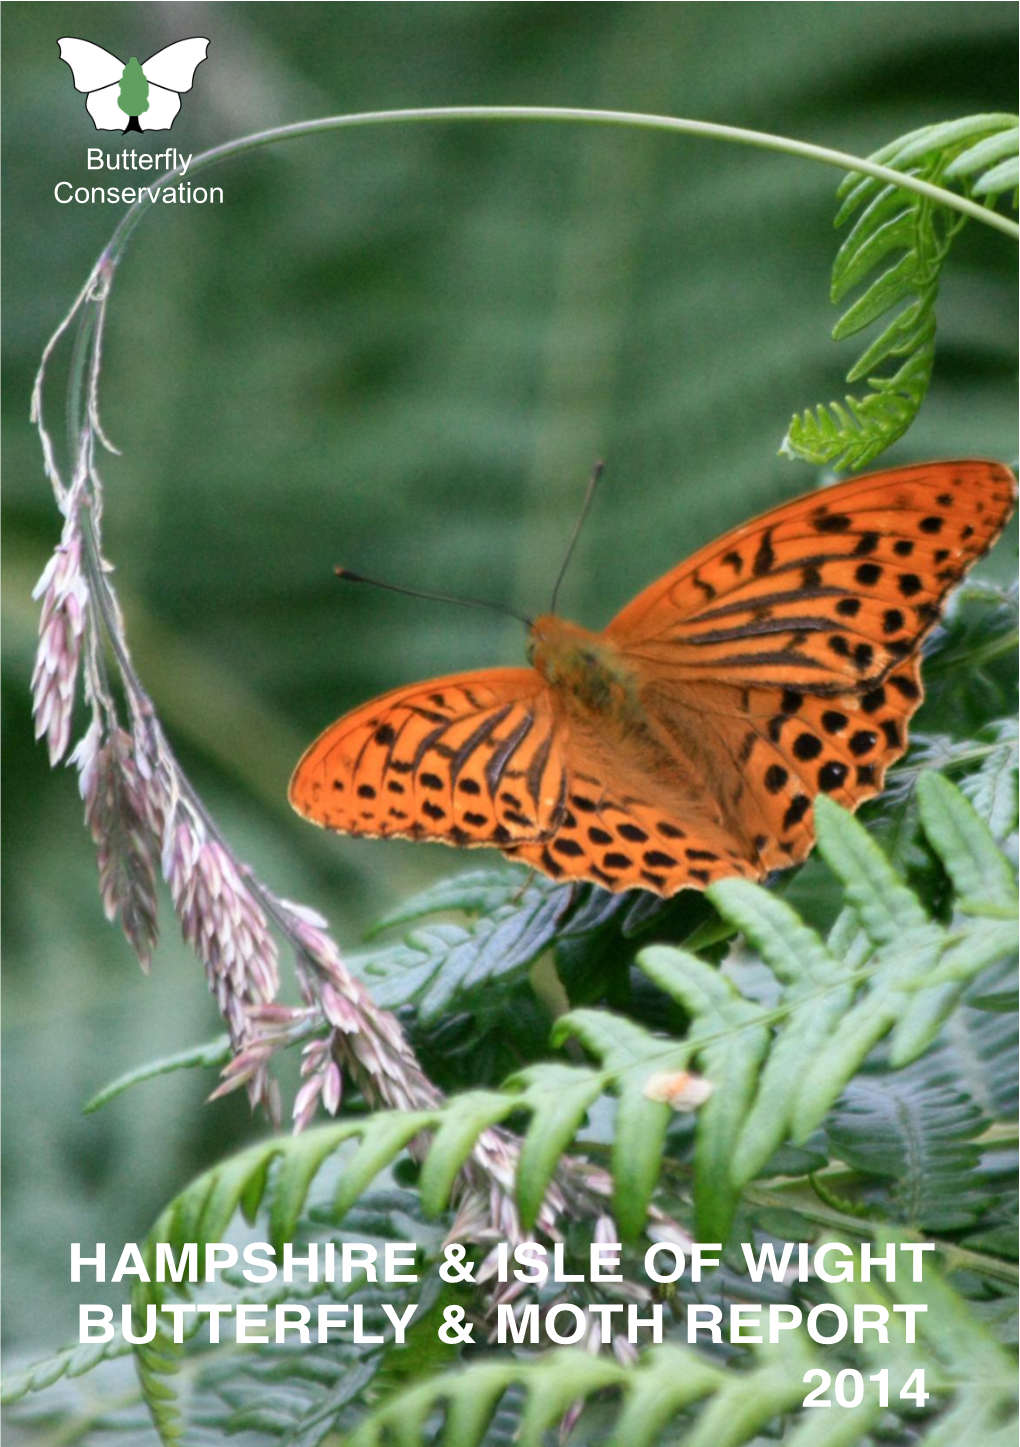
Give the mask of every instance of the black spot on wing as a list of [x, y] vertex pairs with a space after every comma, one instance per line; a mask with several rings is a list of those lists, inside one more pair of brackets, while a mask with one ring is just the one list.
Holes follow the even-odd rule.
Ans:
[[858, 730], [850, 738], [848, 744], [851, 753], [856, 757], [867, 753], [874, 748], [877, 742], [877, 734], [870, 730]]
[[775, 555], [772, 545], [772, 529], [770, 528], [764, 532], [753, 562], [752, 571], [757, 577], [768, 573], [772, 568], [775, 562]]
[[894, 676], [888, 679], [889, 685], [909, 701], [920, 699], [920, 688], [913, 680], [902, 676]]
[[830, 760], [819, 769], [818, 776], [819, 788], [826, 792], [830, 792], [839, 787], [844, 781], [849, 770], [847, 765], [840, 761]]
[[807, 795], [801, 794], [796, 796], [787, 809], [784, 816], [783, 823], [784, 830], [788, 830], [801, 821], [810, 807], [810, 799]]
[[829, 514], [823, 506], [816, 511], [814, 518], [814, 526], [817, 533], [834, 534], [847, 532], [852, 524], [851, 518], [843, 514]]
[[868, 556], [876, 550], [880, 541], [879, 534], [874, 532], [866, 532], [861, 534], [853, 550], [853, 556]]
[[872, 714], [885, 705], [886, 697], [884, 689], [881, 685], [864, 694], [861, 699], [861, 706], [864, 713]]
[[766, 771], [764, 778], [765, 787], [770, 794], [776, 794], [780, 792], [788, 780], [788, 772], [778, 764], [772, 764]]
[[806, 732], [798, 736], [793, 745], [794, 757], [803, 762], [809, 761], [817, 757], [822, 751], [821, 741], [815, 736]]

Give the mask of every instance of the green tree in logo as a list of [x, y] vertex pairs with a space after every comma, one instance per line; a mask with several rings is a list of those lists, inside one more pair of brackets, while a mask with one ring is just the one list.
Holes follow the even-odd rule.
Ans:
[[148, 109], [148, 82], [137, 59], [133, 56], [125, 66], [120, 85], [117, 105], [129, 118], [123, 134], [129, 131], [142, 131], [137, 118]]

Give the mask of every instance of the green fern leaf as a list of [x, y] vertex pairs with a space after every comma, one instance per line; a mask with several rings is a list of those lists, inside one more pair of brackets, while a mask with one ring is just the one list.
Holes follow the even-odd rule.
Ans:
[[525, 1138], [518, 1163], [517, 1186], [517, 1202], [524, 1228], [529, 1230], [534, 1224], [560, 1159], [571, 1145], [589, 1108], [602, 1094], [606, 1084], [599, 1074], [551, 1063], [547, 1063], [522, 1072], [507, 1084], [522, 1087], [533, 1114], [533, 1122]]
[[232, 1052], [229, 1039], [225, 1034], [213, 1040], [178, 1053], [146, 1064], [119, 1077], [96, 1093], [82, 1108], [83, 1114], [93, 1113], [129, 1089], [148, 1080], [183, 1069], [220, 1066], [230, 1059]]
[[0, 1390], [0, 1404], [7, 1406], [19, 1400], [28, 1394], [42, 1391], [63, 1378], [76, 1378], [91, 1372], [104, 1361], [131, 1353], [132, 1347], [118, 1334], [110, 1343], [74, 1345], [28, 1367], [5, 1375]]
[[691, 1053], [688, 1044], [658, 1039], [628, 1020], [603, 1011], [579, 1010], [560, 1018], [553, 1035], [554, 1043], [561, 1043], [571, 1036], [580, 1040], [589, 1052], [598, 1056], [617, 1097], [617, 1113], [612, 1151], [612, 1164], [615, 1188], [612, 1208], [623, 1237], [635, 1237], [643, 1227], [656, 1183], [670, 1111], [661, 1101], [650, 1099], [644, 1090], [651, 1075], [684, 1070]]
[[983, 822], [974, 808], [948, 780], [936, 773], [928, 773], [919, 781], [918, 794], [922, 821], [926, 835], [942, 860], [965, 910], [970, 906], [1005, 911], [1007, 916], [1016, 913], [1016, 887], [1009, 865], [997, 846], [990, 830]]
[[[925, 1444], [937, 1439], [957, 1447], [982, 1447], [1015, 1438], [1015, 1366], [963, 1302], [928, 1266], [919, 1284], [841, 1283], [829, 1288], [833, 1302], [850, 1314], [856, 1305], [882, 1305], [891, 1315], [894, 1304], [917, 1303], [927, 1308], [917, 1316], [917, 1342], [907, 1343], [903, 1330], [890, 1328], [888, 1341], [877, 1345], [869, 1332], [852, 1358], [865, 1370], [887, 1369], [891, 1412], [882, 1411], [875, 1391], [851, 1411], [802, 1412], [806, 1369], [818, 1365], [818, 1351], [804, 1332], [784, 1333], [780, 1344], [755, 1346], [739, 1368], [723, 1369], [701, 1351], [667, 1342], [643, 1353], [634, 1367], [625, 1368], [609, 1357], [566, 1348], [537, 1357], [479, 1360], [405, 1388], [382, 1402], [346, 1440], [346, 1447], [380, 1447], [393, 1441], [404, 1447], [481, 1447], [500, 1398], [515, 1384], [524, 1389], [526, 1403], [517, 1440], [525, 1447], [541, 1447], [572, 1405], [601, 1397], [598, 1438], [633, 1447], [654, 1447], [668, 1427], [670, 1447], [743, 1447], [780, 1438], [796, 1447], [851, 1447], [871, 1440], [877, 1422], [893, 1429], [897, 1414], [909, 1420], [912, 1435], [918, 1431], [917, 1413], [901, 1408], [897, 1395], [918, 1369], [935, 1400], [921, 1415]], [[945, 1421], [952, 1420], [956, 1436], [945, 1436]], [[881, 1246], [894, 1244], [890, 1236], [880, 1238]]]
[[1012, 716], [989, 726], [985, 732], [992, 743], [977, 771], [961, 781], [961, 790], [974, 806], [978, 814], [988, 825], [994, 839], [1001, 843], [1016, 830], [1020, 813], [1020, 799], [1018, 795], [1018, 775], [1020, 771], [1020, 737], [1016, 717]]
[[391, 1008], [414, 1001], [423, 1021], [432, 1021], [452, 1007], [459, 995], [492, 980], [508, 981], [523, 973], [556, 937], [558, 923], [569, 904], [569, 892], [535, 879], [522, 895], [518, 880], [510, 880], [509, 899], [496, 888], [472, 884], [464, 894], [449, 888], [418, 899], [402, 912], [402, 918], [414, 918], [418, 914], [454, 909], [475, 911], [480, 904], [499, 899], [491, 913], [479, 915], [467, 925], [433, 922], [410, 933], [402, 945], [386, 946], [352, 958], [353, 968], [372, 981], [373, 994], [379, 1003]]
[[[834, 340], [842, 340], [895, 313], [848, 372], [849, 385], [867, 379], [871, 392], [822, 405], [793, 417], [780, 452], [815, 464], [857, 470], [871, 462], [908, 429], [923, 402], [934, 366], [937, 298], [942, 268], [964, 218], [918, 195], [854, 173], [843, 182], [837, 194], [842, 202], [835, 221], [837, 227], [857, 217], [834, 262], [830, 295], [835, 304], [891, 258], [891, 262], [844, 313], [832, 332]], [[993, 206], [1001, 193], [1017, 189], [1019, 133], [1014, 115], [981, 115], [920, 129], [880, 149], [870, 159], [938, 185], [952, 184]]]
[[849, 1084], [825, 1129], [837, 1156], [869, 1177], [887, 1178], [892, 1184], [891, 1203], [898, 1218], [913, 1228], [935, 1232], [958, 1230], [975, 1223], [990, 1206], [977, 1174], [981, 1151], [975, 1140], [988, 1123], [976, 1103], [957, 1085], [943, 1051], [932, 1066], [927, 1058], [904, 1070], [858, 1077]]
[[645, 950], [639, 960], [642, 969], [666, 992], [681, 1002], [693, 1017], [688, 1039], [713, 1085], [713, 1093], [699, 1112], [695, 1164], [695, 1229], [698, 1240], [727, 1240], [736, 1205], [732, 1174], [734, 1151], [754, 1096], [757, 1077], [770, 1042], [770, 1033], [763, 1022], [761, 1008], [743, 999], [731, 983], [693, 956], [662, 947]]
[[[625, 1239], [640, 1234], [658, 1178], [671, 1110], [648, 1088], [650, 1077], [698, 1065], [713, 1088], [696, 1121], [694, 1188], [696, 1227], [700, 1239], [727, 1239], [743, 1190], [782, 1144], [802, 1142], [822, 1123], [874, 1046], [887, 1037], [893, 1070], [917, 1058], [934, 1039], [967, 987], [986, 966], [1008, 959], [1015, 943], [1015, 919], [1006, 920], [1008, 866], [975, 810], [955, 787], [935, 774], [919, 780], [922, 823], [958, 894], [949, 925], [932, 918], [858, 822], [823, 796], [815, 802], [819, 853], [843, 885], [847, 904], [825, 943], [769, 891], [741, 880], [714, 885], [710, 899], [726, 923], [758, 948], [774, 983], [766, 999], [688, 952], [667, 945], [648, 948], [637, 957], [641, 969], [690, 1019], [684, 1039], [665, 1038], [607, 1010], [577, 1009], [558, 1020], [553, 1041], [577, 1040], [596, 1061], [595, 1067], [537, 1064], [515, 1075], [502, 1090], [466, 1091], [426, 1112], [381, 1112], [251, 1147], [197, 1180], [164, 1211], [145, 1249], [151, 1258], [156, 1242], [221, 1240], [236, 1210], [250, 1215], [268, 1204], [273, 1241], [290, 1239], [316, 1175], [342, 1144], [357, 1139], [357, 1149], [342, 1169], [331, 1211], [336, 1221], [416, 1137], [425, 1151], [420, 1198], [430, 1215], [445, 1208], [470, 1153], [486, 1130], [512, 1116], [525, 1121], [517, 1188], [523, 1224], [532, 1225], [557, 1167], [590, 1108], [605, 1091], [617, 1097], [611, 1160], [616, 1221]], [[138, 1352], [139, 1375], [157, 1427], [168, 1442], [180, 1428], [173, 1393], [166, 1383], [179, 1351], [162, 1336]], [[559, 1385], [549, 1385], [525, 1407], [522, 1432], [561, 1402]], [[726, 1411], [756, 1414], [772, 1389], [764, 1376], [757, 1394], [729, 1398]], [[161, 1298], [158, 1284], [137, 1290], [136, 1307]], [[969, 1141], [973, 1115], [965, 1100], [958, 1142]], [[716, 1406], [704, 1418], [715, 1432]], [[583, 1393], [576, 1382], [566, 1404]]]
[[[513, 902], [515, 896], [522, 895], [520, 875], [503, 869], [474, 869], [444, 878], [403, 902], [376, 922], [368, 933], [368, 938], [373, 938], [384, 932], [446, 911], [470, 915], [488, 915]], [[547, 885], [545, 879], [535, 879], [530, 883], [541, 889]]]
[[[441, 1123], [432, 1141], [421, 1175], [420, 1187], [423, 1206], [427, 1214], [438, 1214], [449, 1200], [457, 1177], [478, 1140], [480, 1125], [483, 1129], [501, 1121], [515, 1109], [516, 1103], [509, 1093], [476, 1090], [453, 1097], [442, 1113]], [[337, 1201], [354, 1201], [360, 1193], [355, 1185]], [[384, 1164], [395, 1152], [390, 1153], [391, 1141], [384, 1141], [382, 1151]], [[401, 1147], [407, 1142], [399, 1141]]]

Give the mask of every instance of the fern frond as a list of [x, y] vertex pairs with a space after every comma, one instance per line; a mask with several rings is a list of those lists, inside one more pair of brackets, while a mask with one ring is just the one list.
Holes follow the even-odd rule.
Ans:
[[63, 1349], [23, 1369], [5, 1374], [0, 1389], [0, 1405], [10, 1405], [28, 1394], [43, 1391], [64, 1377], [75, 1378], [89, 1373], [104, 1361], [131, 1353], [133, 1347], [118, 1335], [108, 1343], [76, 1344]]
[[979, 1107], [959, 1085], [944, 1055], [940, 1067], [933, 1070], [926, 1059], [898, 1072], [862, 1074], [847, 1085], [826, 1129], [836, 1156], [869, 1177], [887, 1178], [891, 1184], [891, 1202], [898, 1218], [911, 1227], [940, 1232], [960, 1230], [975, 1223], [989, 1207], [987, 1184], [977, 1173], [982, 1151], [976, 1140], [988, 1124]]
[[[696, 1230], [700, 1239], [726, 1239], [741, 1190], [787, 1139], [800, 1144], [817, 1128], [872, 1048], [889, 1035], [893, 1066], [907, 1065], [927, 1048], [959, 1000], [967, 979], [1012, 953], [1015, 924], [984, 917], [963, 929], [943, 927], [927, 914], [860, 825], [827, 799], [816, 803], [819, 850], [846, 890], [847, 912], [825, 945], [783, 902], [744, 880], [723, 880], [708, 892], [721, 914], [743, 931], [784, 985], [777, 1003], [752, 1008], [742, 1000], [743, 1026], [735, 1028], [722, 1055], [726, 1023], [714, 1000], [705, 1001], [688, 982], [707, 968], [682, 952], [657, 947], [643, 952], [638, 961], [667, 992], [682, 1000], [694, 1019], [686, 1041], [715, 1090], [698, 1117], [695, 1162]], [[992, 892], [998, 909], [1002, 859], [982, 822], [954, 786], [934, 775], [926, 793], [948, 809], [955, 824], [938, 824], [930, 841], [956, 883], [976, 888], [968, 868], [987, 845], [996, 853]], [[767, 1058], [759, 1070], [760, 1029], [768, 1029]], [[714, 975], [715, 982], [737, 998], [736, 986]], [[981, 904], [990, 897], [978, 887]]]
[[420, 1019], [427, 1024], [446, 1012], [463, 992], [497, 979], [505, 982], [523, 973], [556, 936], [558, 924], [570, 904], [569, 893], [543, 878], [534, 877], [522, 894], [518, 877], [493, 871], [452, 879], [409, 902], [400, 912], [376, 927], [381, 929], [422, 919], [440, 912], [455, 911], [475, 916], [466, 923], [428, 922], [411, 932], [401, 945], [388, 945], [351, 959], [352, 967], [372, 982], [373, 998], [388, 1008], [415, 1002]]
[[[379, 1447], [393, 1440], [410, 1447], [429, 1442], [439, 1447], [481, 1447], [502, 1395], [515, 1384], [527, 1395], [517, 1441], [524, 1447], [539, 1447], [575, 1404], [588, 1403], [598, 1394], [612, 1393], [612, 1401], [601, 1409], [611, 1414], [608, 1440], [632, 1447], [654, 1447], [668, 1426], [671, 1447], [740, 1447], [772, 1437], [786, 1414], [799, 1413], [782, 1439], [800, 1447], [846, 1447], [869, 1440], [882, 1414], [875, 1391], [851, 1411], [798, 1413], [806, 1394], [805, 1371], [819, 1365], [819, 1351], [803, 1331], [785, 1334], [781, 1344], [757, 1346], [725, 1369], [699, 1350], [666, 1342], [643, 1354], [632, 1368], [576, 1349], [561, 1349], [533, 1359], [487, 1360], [427, 1379], [384, 1402], [345, 1441], [347, 1447]], [[916, 1370], [924, 1371], [926, 1391], [938, 1397], [938, 1415], [929, 1407], [923, 1414], [933, 1429], [923, 1440], [962, 1447], [1004, 1447], [1015, 1432], [1015, 1369], [1011, 1360], [974, 1317], [967, 1304], [927, 1268], [924, 1283], [905, 1286], [847, 1283], [832, 1287], [830, 1299], [850, 1313], [856, 1304], [891, 1308], [908, 1300], [928, 1308], [917, 1316], [917, 1342], [908, 1344], [901, 1329], [890, 1327], [888, 1344], [874, 1345], [872, 1332], [854, 1355], [864, 1369], [888, 1369], [890, 1409], [917, 1420], [910, 1403], [902, 1408], [898, 1395]]]
[[221, 1035], [215, 1039], [163, 1058], [149, 1062], [118, 1077], [90, 1098], [82, 1108], [84, 1115], [95, 1112], [123, 1093], [137, 1085], [160, 1076], [184, 1069], [221, 1066], [231, 1057], [232, 1051], [228, 1035]]
[[[618, 1104], [612, 1152], [615, 1218], [625, 1238], [641, 1232], [658, 1177], [671, 1110], [648, 1089], [651, 1077], [699, 1065], [713, 1092], [697, 1117], [694, 1188], [697, 1239], [726, 1241], [742, 1191], [785, 1142], [801, 1143], [821, 1124], [873, 1047], [887, 1037], [894, 1069], [916, 1060], [931, 1044], [971, 981], [987, 966], [1009, 957], [1016, 943], [1015, 893], [1008, 921], [1009, 868], [985, 825], [958, 789], [936, 774], [919, 784], [923, 826], [956, 891], [956, 907], [948, 924], [931, 918], [858, 821], [823, 796], [815, 802], [819, 851], [845, 891], [846, 908], [825, 942], [787, 904], [759, 886], [737, 879], [718, 882], [708, 893], [723, 918], [757, 948], [779, 986], [767, 1002], [743, 994], [733, 980], [691, 954], [671, 946], [651, 946], [639, 955], [640, 968], [690, 1017], [686, 1037], [671, 1040], [606, 1010], [576, 1009], [558, 1021], [554, 1040], [577, 1039], [598, 1064], [586, 1067], [553, 1062], [531, 1065], [498, 1089], [463, 1092], [425, 1112], [381, 1112], [256, 1145], [208, 1171], [166, 1208], [145, 1247], [151, 1260], [157, 1243], [220, 1241], [238, 1209], [250, 1220], [268, 1205], [272, 1241], [290, 1240], [315, 1177], [344, 1143], [358, 1142], [333, 1195], [332, 1219], [341, 1218], [416, 1136], [430, 1135], [419, 1184], [423, 1209], [432, 1216], [444, 1210], [482, 1132], [513, 1116], [525, 1122], [515, 1190], [523, 1226], [530, 1229], [562, 1158], [596, 1100], [608, 1091]], [[159, 1337], [138, 1351], [139, 1374], [157, 1426], [168, 1442], [177, 1430], [176, 1406], [166, 1378], [176, 1362], [173, 1344]], [[132, 1298], [137, 1308], [162, 1300], [159, 1284], [143, 1284]]]
[[[779, 451], [817, 465], [856, 470], [870, 463], [909, 428], [924, 399], [934, 365], [937, 299], [941, 273], [953, 240], [966, 219], [921, 196], [854, 173], [846, 178], [836, 194], [842, 202], [834, 223], [838, 227], [857, 218], [834, 260], [830, 297], [835, 304], [886, 266], [844, 313], [832, 332], [836, 341], [855, 335], [879, 320], [889, 318], [881, 331], [846, 374], [849, 385], [867, 379], [869, 393], [819, 405], [793, 418]], [[869, 158], [937, 185], [951, 184], [994, 207], [1001, 193], [1016, 189], [1020, 144], [1015, 115], [978, 115], [924, 128], [896, 140]]]
[[607, 1010], [577, 1009], [558, 1021], [553, 1042], [575, 1038], [598, 1063], [596, 1067], [544, 1062], [519, 1071], [502, 1089], [466, 1091], [426, 1112], [380, 1112], [255, 1145], [204, 1174], [165, 1210], [150, 1240], [216, 1241], [240, 1208], [248, 1219], [268, 1200], [273, 1242], [289, 1239], [316, 1174], [346, 1141], [359, 1144], [342, 1173], [332, 1207], [340, 1218], [416, 1135], [432, 1133], [420, 1186], [427, 1213], [442, 1211], [481, 1133], [515, 1114], [528, 1121], [516, 1181], [523, 1224], [529, 1228], [552, 1181], [556, 1164], [600, 1093], [611, 1091], [618, 1099], [613, 1162], [618, 1222], [627, 1236], [641, 1231], [657, 1175], [670, 1108], [645, 1093], [650, 1076], [701, 1065], [714, 1092], [699, 1114], [699, 1235], [704, 1240], [724, 1238], [739, 1191], [786, 1141], [802, 1142], [817, 1128], [870, 1049], [889, 1035], [894, 1066], [907, 1065], [927, 1048], [975, 975], [1012, 952], [1016, 928], [1004, 916], [1008, 865], [973, 809], [953, 785], [933, 774], [922, 782], [932, 845], [963, 898], [948, 925], [930, 918], [857, 821], [823, 797], [816, 804], [819, 849], [846, 891], [847, 912], [824, 943], [786, 904], [761, 887], [734, 878], [712, 886], [710, 893], [722, 916], [756, 946], [780, 984], [779, 996], [765, 1005], [742, 995], [735, 982], [682, 949], [654, 945], [638, 955], [641, 969], [688, 1013], [691, 1023], [684, 1039], [664, 1037]]
[[987, 726], [983, 732], [991, 746], [979, 768], [961, 782], [961, 789], [970, 800], [978, 813], [988, 824], [993, 837], [1000, 843], [1016, 830], [1020, 813], [1020, 799], [1018, 795], [1018, 776], [1020, 772], [1020, 730], [1016, 716], [1010, 716]]
[[[702, 895], [689, 892], [668, 901], [643, 891], [615, 896], [592, 886], [559, 885], [537, 874], [523, 888], [517, 873], [492, 867], [453, 876], [411, 898], [372, 927], [370, 948], [349, 960], [358, 975], [371, 980], [374, 999], [390, 1008], [414, 1003], [418, 1025], [431, 1026], [458, 1007], [476, 1003], [497, 982], [501, 1007], [507, 987], [522, 977], [545, 950], [555, 945], [560, 976], [569, 979], [571, 958], [577, 957], [589, 977], [593, 958], [656, 928], [668, 928], [668, 937], [710, 943], [717, 920]], [[374, 941], [383, 931], [414, 926], [398, 943]], [[467, 916], [466, 920], [436, 918], [445, 915]]]

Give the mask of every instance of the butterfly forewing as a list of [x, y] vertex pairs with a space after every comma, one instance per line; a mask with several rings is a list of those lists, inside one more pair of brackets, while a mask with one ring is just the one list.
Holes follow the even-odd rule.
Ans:
[[991, 546], [1012, 510], [1015, 484], [1007, 469], [996, 463], [962, 462], [918, 466], [854, 479], [785, 504], [712, 543], [644, 591], [611, 622], [606, 634], [648, 665], [668, 667], [671, 677], [806, 688], [816, 693], [837, 693], [877, 681], [912, 652], [936, 619], [945, 594], [973, 562]]
[[394, 691], [345, 716], [323, 733], [301, 760], [290, 783], [290, 800], [300, 814], [327, 828], [351, 834], [438, 839], [456, 845], [502, 845], [549, 836], [558, 825], [566, 789], [561, 741], [556, 737], [550, 703], [543, 681], [532, 669], [498, 669], [437, 680]]
[[851, 809], [881, 789], [886, 769], [906, 750], [908, 721], [922, 700], [918, 651], [952, 585], [995, 540], [1012, 510], [1015, 493], [1009, 470], [992, 463], [968, 462], [914, 467], [852, 480], [786, 504], [714, 542], [637, 597], [606, 630], [638, 668], [650, 713], [668, 729], [687, 709], [703, 716], [702, 763], [709, 787], [761, 872], [803, 860], [814, 842], [812, 799], [822, 792]]

